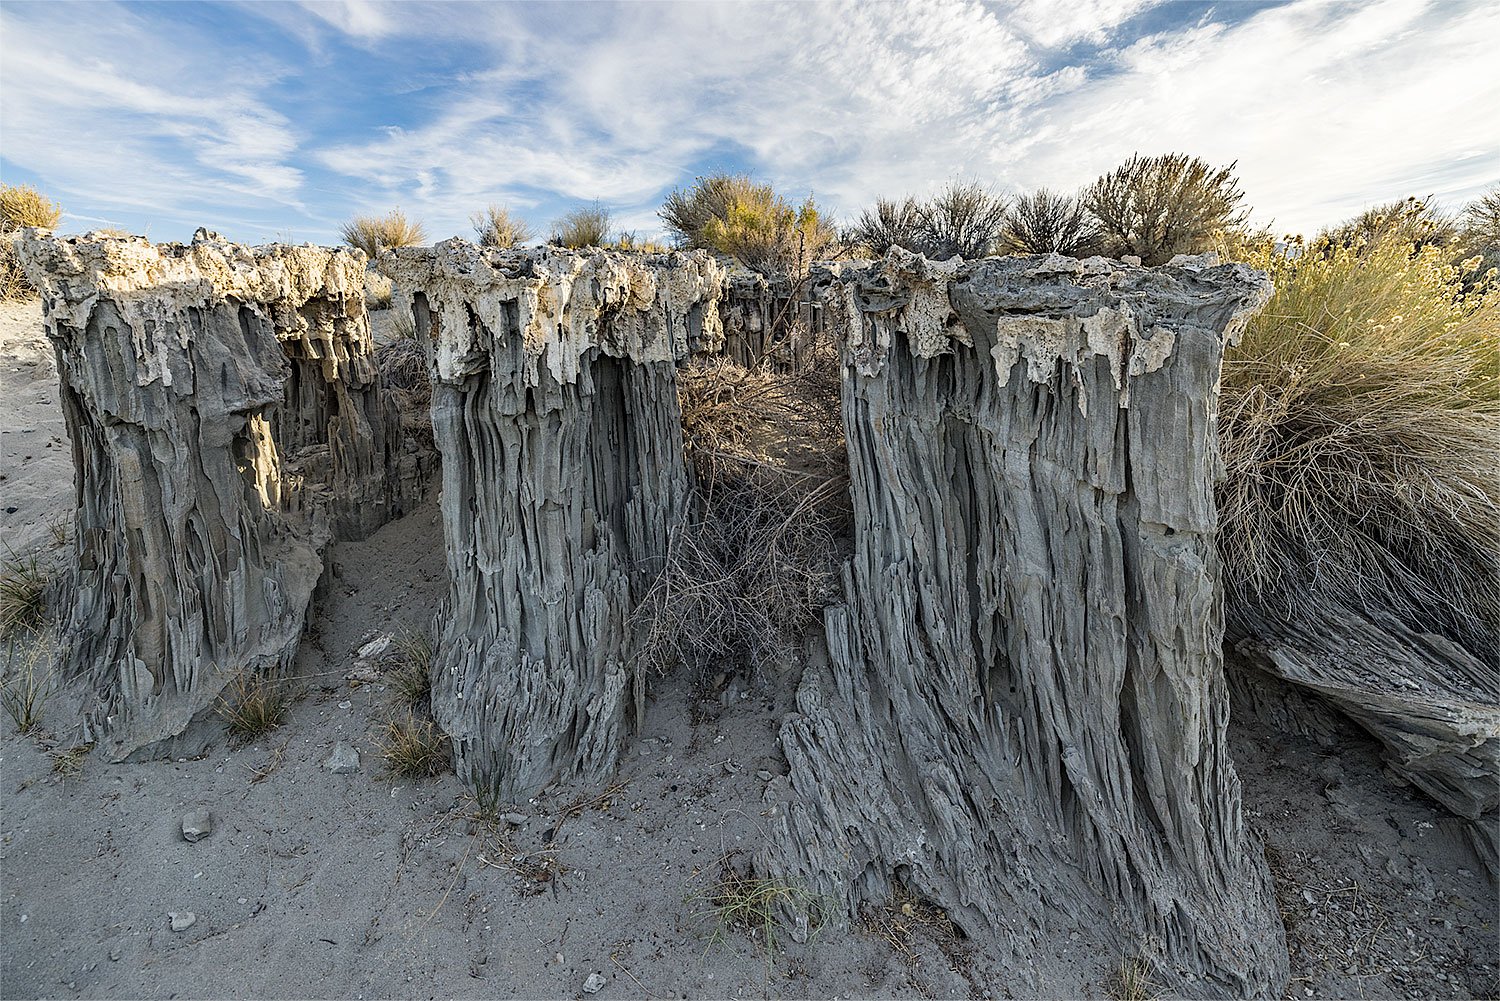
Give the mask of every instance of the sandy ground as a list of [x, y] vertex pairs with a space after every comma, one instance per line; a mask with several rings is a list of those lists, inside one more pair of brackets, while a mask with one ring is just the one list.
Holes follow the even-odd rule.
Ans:
[[[806, 944], [732, 932], [719, 943], [700, 895], [765, 837], [761, 788], [784, 767], [774, 733], [787, 704], [787, 677], [667, 679], [656, 686], [644, 729], [609, 788], [560, 788], [535, 801], [510, 805], [510, 822], [484, 823], [454, 777], [397, 781], [383, 770], [378, 744], [393, 701], [384, 685], [346, 682], [355, 649], [375, 635], [429, 622], [445, 589], [441, 529], [431, 504], [361, 543], [338, 545], [300, 660], [289, 722], [262, 741], [238, 748], [223, 740], [201, 759], [117, 765], [85, 757], [80, 775], [59, 775], [53, 754], [71, 745], [71, 721], [59, 712], [41, 737], [0, 736], [0, 997], [580, 997], [591, 974], [604, 979], [598, 997], [1106, 997], [1118, 961], [1060, 927], [1046, 968], [1075, 970], [1073, 978], [1028, 989], [1024, 971], [998, 969], [984, 943], [880, 912], [848, 929], [825, 929]], [[1496, 895], [1443, 810], [1384, 776], [1369, 740], [1352, 729], [1323, 744], [1273, 733], [1254, 720], [1234, 720], [1231, 741], [1244, 784], [1247, 817], [1266, 840], [1293, 955], [1289, 998], [1480, 998], [1497, 994]], [[64, 552], [48, 522], [71, 508], [71, 466], [51, 363], [35, 304], [0, 311], [0, 537], [16, 551]], [[199, 807], [212, 812], [213, 833], [191, 844], [180, 836], [183, 815]], [[333, 775], [324, 764], [339, 741], [362, 752], [358, 772]], [[193, 925], [174, 933], [169, 915], [191, 912]]]

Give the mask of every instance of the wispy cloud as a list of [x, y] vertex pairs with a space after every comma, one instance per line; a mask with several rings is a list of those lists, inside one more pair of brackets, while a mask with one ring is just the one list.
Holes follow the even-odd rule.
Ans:
[[[1456, 202], [1500, 178], [1500, 125], [1483, 111], [1500, 100], [1500, 76], [1486, 69], [1500, 41], [1500, 9], [1481, 3], [1158, 4], [1156, 0], [990, 3], [956, 0], [891, 4], [525, 4], [442, 6], [351, 2], [203, 8], [5, 6], [0, 92], [5, 164], [34, 175], [81, 212], [111, 218], [124, 206], [174, 219], [217, 212], [326, 239], [345, 215], [400, 203], [440, 234], [467, 231], [468, 214], [489, 201], [509, 201], [541, 225], [576, 202], [605, 199], [628, 227], [651, 231], [663, 193], [709, 168], [746, 169], [848, 217], [877, 196], [927, 192], [954, 176], [978, 177], [1005, 189], [1078, 186], [1136, 151], [1184, 150], [1223, 164], [1234, 160], [1261, 219], [1308, 230], [1380, 200], [1429, 191]], [[64, 31], [72, 58], [67, 64], [40, 55]]]

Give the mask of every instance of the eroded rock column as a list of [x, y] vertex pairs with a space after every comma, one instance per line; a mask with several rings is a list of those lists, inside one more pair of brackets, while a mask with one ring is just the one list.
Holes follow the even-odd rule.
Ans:
[[401, 501], [389, 487], [399, 445], [396, 412], [379, 392], [363, 298], [363, 254], [312, 247], [239, 247], [202, 231], [191, 245], [153, 244], [141, 238], [55, 238], [28, 232], [16, 244], [29, 274], [44, 294], [44, 326], [56, 349], [66, 418], [77, 471], [77, 595], [62, 624], [62, 663], [67, 674], [87, 679], [100, 696], [92, 727], [111, 755], [195, 749], [198, 737], [182, 736], [239, 671], [280, 671], [293, 657], [329, 537], [360, 538], [400, 509]]
[[1135, 269], [1100, 259], [1017, 258], [935, 264], [897, 250], [880, 263], [842, 267], [828, 305], [845, 350], [845, 405], [857, 547], [844, 579], [846, 602], [826, 614], [827, 656], [808, 668], [781, 734], [791, 773], [767, 794], [778, 818], [760, 868], [797, 879], [847, 910], [888, 898], [895, 880], [942, 905], [959, 924], [1012, 952], [1021, 971], [1052, 947], [1042, 928], [1061, 919], [1110, 929], [1121, 955], [1140, 955], [1155, 967], [1158, 979], [1193, 996], [1275, 994], [1288, 976], [1285, 945], [1261, 851], [1244, 829], [1238, 781], [1226, 750], [1227, 698], [1221, 660], [1223, 613], [1215, 551], [1216, 391], [1222, 343], [1270, 294], [1266, 277], [1237, 266]]
[[612, 770], [633, 708], [642, 705], [644, 679], [634, 662], [631, 612], [664, 558], [669, 538], [683, 516], [688, 490], [675, 382], [675, 364], [693, 350], [716, 350], [723, 342], [717, 306], [724, 272], [708, 255], [581, 254], [563, 250], [497, 251], [452, 239], [433, 248], [403, 248], [384, 255], [379, 266], [397, 284], [399, 308], [413, 308], [418, 333], [431, 347], [434, 434], [442, 459], [442, 508], [452, 589], [434, 659], [432, 709], [453, 742], [459, 776], [484, 796], [517, 800], [562, 777], [602, 778]]

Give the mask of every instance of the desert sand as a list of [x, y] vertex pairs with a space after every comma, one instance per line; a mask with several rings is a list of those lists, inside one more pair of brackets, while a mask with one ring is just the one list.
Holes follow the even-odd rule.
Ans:
[[[874, 911], [849, 928], [824, 927], [806, 943], [730, 929], [720, 936], [701, 894], [763, 840], [763, 787], [786, 768], [775, 739], [794, 673], [767, 666], [749, 676], [671, 677], [656, 683], [643, 731], [607, 788], [557, 787], [488, 824], [452, 775], [421, 781], [389, 777], [378, 744], [394, 700], [382, 681], [347, 680], [358, 649], [372, 639], [429, 621], [447, 585], [437, 507], [431, 503], [360, 542], [337, 544], [299, 656], [287, 724], [246, 747], [221, 739], [200, 759], [118, 764], [84, 756], [78, 774], [61, 774], [55, 756], [78, 743], [76, 716], [59, 698], [39, 735], [0, 734], [0, 995], [7, 997], [581, 997], [592, 987], [599, 997], [1110, 997], [1122, 957], [1104, 954], [1062, 920], [1049, 930], [1056, 968], [1074, 971], [1066, 982], [1035, 983], [1029, 971], [999, 968], [986, 941], [964, 939], [926, 909]], [[1352, 728], [1321, 744], [1236, 712], [1230, 738], [1249, 820], [1266, 846], [1291, 951], [1290, 998], [1477, 998], [1497, 995], [1496, 896], [1449, 813], [1383, 774], [1372, 742]], [[36, 302], [4, 305], [0, 324], [0, 541], [17, 554], [64, 560], [73, 470], [52, 359]], [[208, 810], [213, 832], [196, 842], [183, 839], [184, 815]], [[337, 775], [326, 766], [337, 744], [359, 750], [358, 770]]]

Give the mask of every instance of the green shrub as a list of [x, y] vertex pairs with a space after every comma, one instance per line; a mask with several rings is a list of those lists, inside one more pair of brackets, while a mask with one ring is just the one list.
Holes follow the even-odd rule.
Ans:
[[383, 216], [359, 216], [344, 224], [341, 231], [345, 243], [364, 252], [369, 259], [373, 260], [386, 249], [423, 244], [426, 239], [426, 232], [421, 223], [408, 220], [403, 211], [397, 208]]
[[1150, 157], [1134, 155], [1128, 161], [1096, 180], [1083, 194], [1082, 201], [1099, 225], [1104, 253], [1117, 257], [1137, 255], [1147, 267], [1163, 264], [1178, 254], [1197, 254], [1213, 249], [1219, 233], [1243, 227], [1248, 214], [1241, 206], [1244, 197], [1234, 173], [1235, 163], [1216, 169], [1200, 158], [1175, 153]]
[[1220, 545], [1232, 599], [1285, 616], [1319, 617], [1333, 604], [1388, 610], [1419, 630], [1441, 632], [1480, 652], [1495, 650], [1500, 608], [1500, 487], [1495, 474], [1500, 433], [1500, 295], [1486, 282], [1472, 283], [1435, 243], [1416, 248], [1398, 231], [1367, 244], [1324, 238], [1282, 246], [1264, 241], [1238, 256], [1273, 275], [1277, 291], [1225, 359], [1220, 408], [1221, 440], [1227, 475], [1220, 492]]
[[470, 218], [481, 246], [509, 249], [524, 245], [535, 238], [536, 232], [525, 220], [513, 215], [507, 206], [493, 204]]
[[795, 207], [768, 184], [757, 183], [746, 175], [717, 174], [699, 178], [691, 189], [671, 192], [660, 211], [661, 218], [685, 247], [707, 249], [733, 257], [746, 267], [763, 274], [802, 275], [813, 262], [836, 253], [837, 235], [832, 225], [819, 213], [811, 196]]
[[550, 242], [555, 245], [572, 249], [603, 247], [607, 244], [613, 217], [611, 210], [598, 201], [590, 205], [573, 210], [553, 223]]

